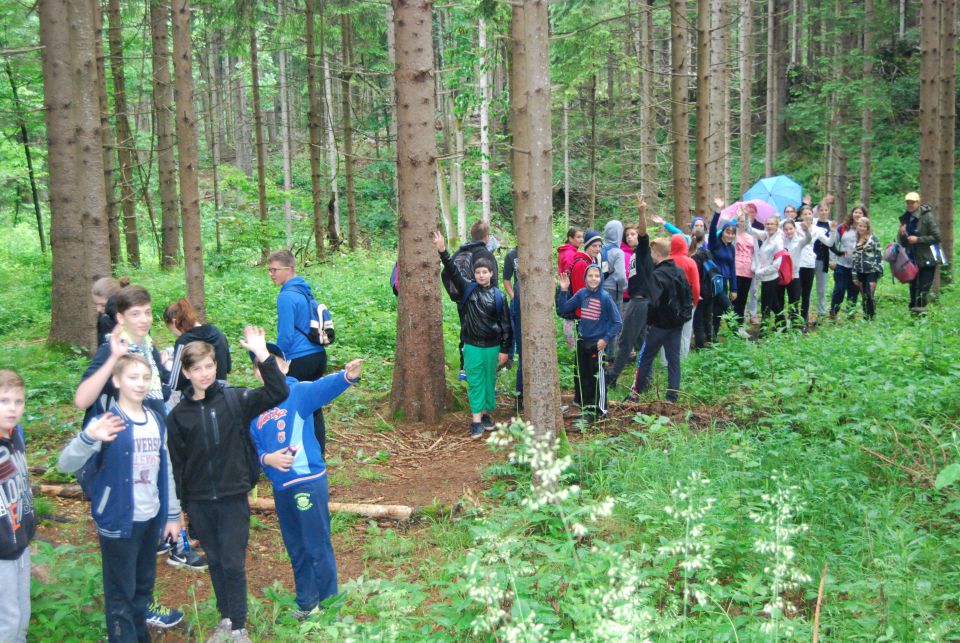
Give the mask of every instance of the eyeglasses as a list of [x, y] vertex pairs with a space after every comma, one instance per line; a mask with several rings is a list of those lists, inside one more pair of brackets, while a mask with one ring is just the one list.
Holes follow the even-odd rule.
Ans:
[[272, 268], [272, 267], [267, 269], [269, 274], [274, 274], [281, 271], [288, 269], [290, 267], [286, 267]]

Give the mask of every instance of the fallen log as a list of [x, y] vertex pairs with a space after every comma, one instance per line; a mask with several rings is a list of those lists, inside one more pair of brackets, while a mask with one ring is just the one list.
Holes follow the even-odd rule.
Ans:
[[[407, 505], [392, 505], [330, 502], [329, 507], [331, 512], [349, 513], [375, 519], [387, 519], [399, 521], [409, 520], [415, 512], [415, 508]], [[76, 484], [55, 485], [51, 484], [34, 485], [34, 492], [44, 495], [69, 498], [83, 498], [82, 488]], [[261, 511], [274, 511], [275, 507], [273, 497], [266, 498], [250, 498], [250, 509]]]

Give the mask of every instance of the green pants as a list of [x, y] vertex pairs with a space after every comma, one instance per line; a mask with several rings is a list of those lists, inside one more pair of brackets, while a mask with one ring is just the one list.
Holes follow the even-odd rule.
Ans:
[[496, 375], [498, 364], [499, 346], [485, 348], [464, 344], [463, 351], [465, 370], [467, 375], [468, 391], [468, 397], [472, 413], [480, 413], [484, 411], [493, 411], [496, 405], [495, 392]]

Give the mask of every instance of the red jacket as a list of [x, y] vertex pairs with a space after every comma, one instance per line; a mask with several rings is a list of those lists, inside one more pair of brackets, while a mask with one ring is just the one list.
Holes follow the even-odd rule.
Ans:
[[669, 256], [684, 273], [692, 289], [694, 304], [697, 305], [700, 300], [700, 281], [699, 272], [696, 263], [688, 254], [688, 246], [684, 235], [680, 234], [674, 234], [671, 239], [671, 248]]
[[[588, 266], [594, 263], [594, 259], [589, 255], [582, 251], [577, 250], [571, 259], [570, 274], [571, 283], [570, 292], [570, 298], [581, 289], [585, 287], [585, 273]], [[576, 309], [576, 316], [580, 318], [580, 309]]]
[[557, 248], [558, 262], [558, 274], [561, 273], [570, 271], [575, 257], [579, 251], [577, 247], [569, 243], [565, 243]]

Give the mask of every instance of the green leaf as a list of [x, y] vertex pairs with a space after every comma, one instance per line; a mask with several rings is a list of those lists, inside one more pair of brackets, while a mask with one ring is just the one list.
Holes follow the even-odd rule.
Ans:
[[935, 485], [937, 489], [941, 489], [952, 484], [958, 480], [960, 480], [960, 462], [955, 462], [942, 469], [936, 478]]

